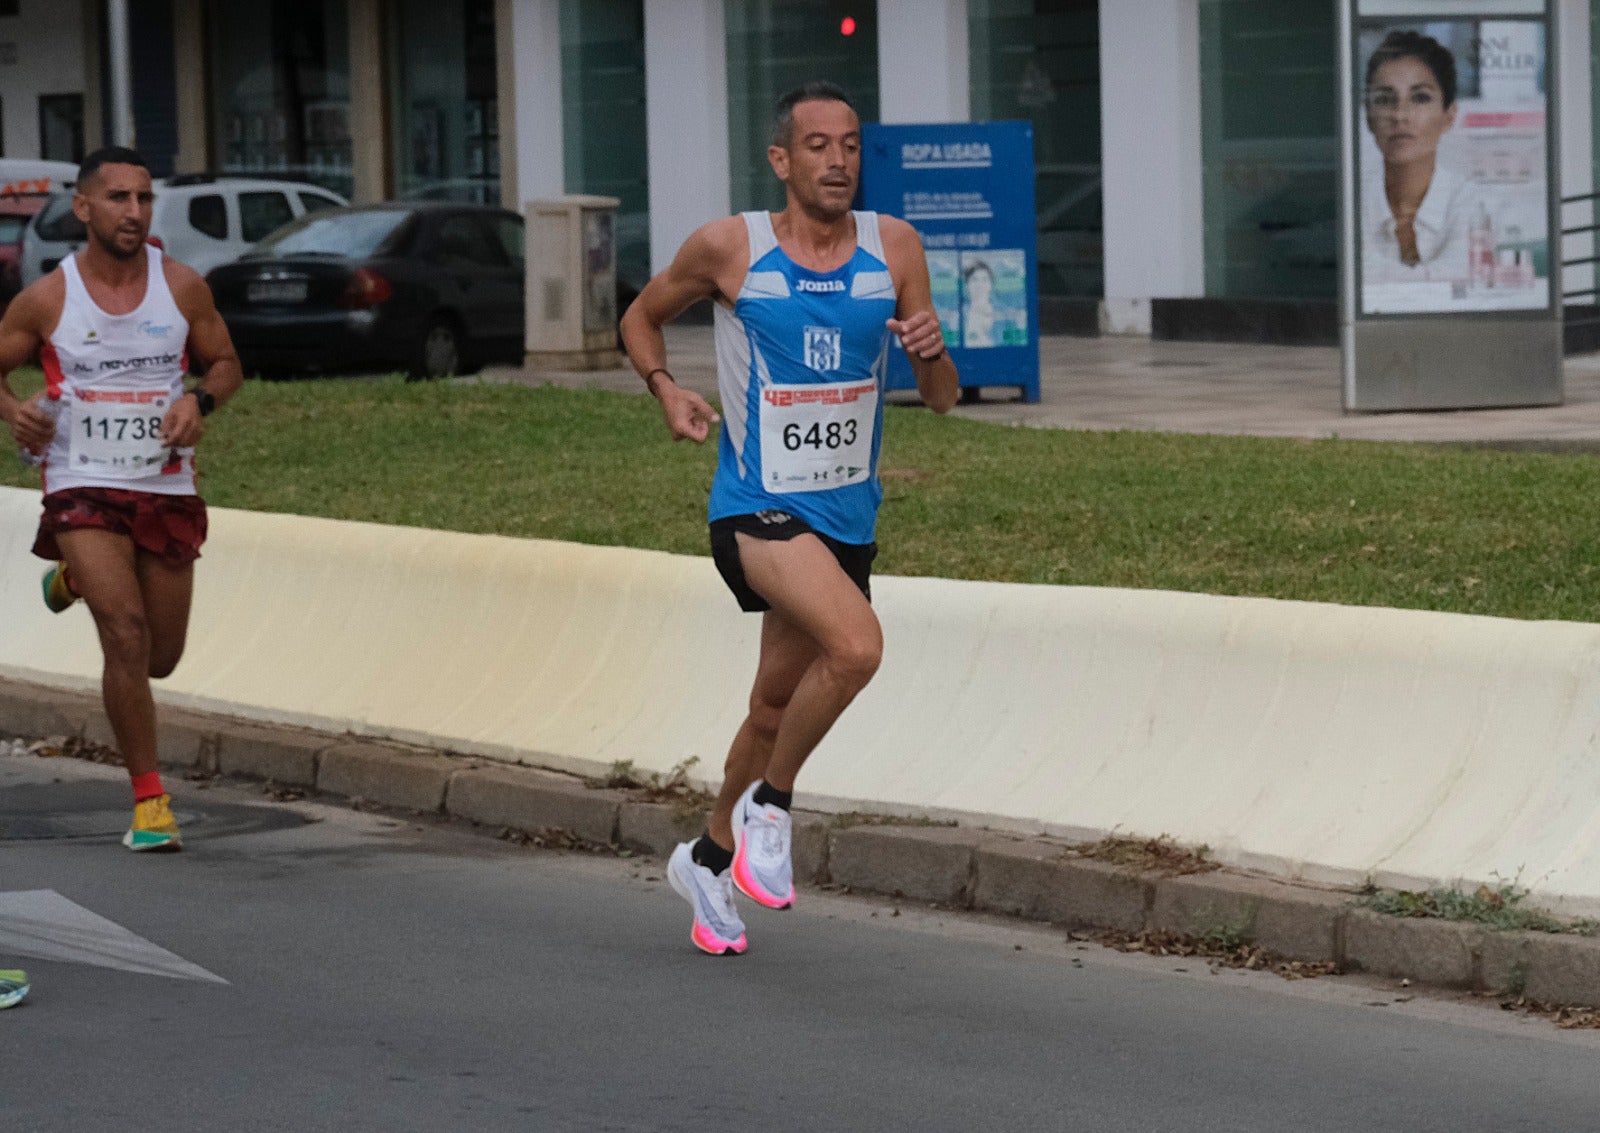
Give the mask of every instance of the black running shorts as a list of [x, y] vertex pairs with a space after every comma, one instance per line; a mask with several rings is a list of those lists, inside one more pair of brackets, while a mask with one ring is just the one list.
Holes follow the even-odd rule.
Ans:
[[710, 543], [715, 564], [742, 609], [747, 612], [761, 612], [771, 609], [771, 605], [748, 584], [742, 566], [736, 534], [741, 533], [757, 539], [786, 541], [804, 534], [815, 534], [832, 553], [847, 575], [870, 601], [870, 580], [871, 566], [877, 554], [877, 543], [861, 544], [843, 543], [813, 528], [803, 520], [781, 511], [769, 510], [717, 519], [710, 523]]

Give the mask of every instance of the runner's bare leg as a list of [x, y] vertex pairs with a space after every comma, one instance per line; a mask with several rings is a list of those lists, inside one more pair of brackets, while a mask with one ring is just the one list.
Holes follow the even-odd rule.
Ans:
[[139, 550], [136, 567], [151, 640], [151, 648], [148, 675], [157, 679], [167, 677], [174, 671], [184, 652], [192, 601], [194, 565], [175, 566], [158, 556]]
[[[729, 777], [722, 786], [709, 826], [713, 839], [725, 848], [732, 846], [731, 811], [738, 797], [754, 778], [763, 778], [777, 790], [792, 792], [797, 772], [837, 719], [876, 673], [882, 654], [882, 632], [872, 607], [819, 538], [806, 534], [787, 541], [761, 540], [739, 533], [737, 539], [746, 581], [774, 607], [763, 626], [763, 650], [751, 713], [737, 735], [729, 757]], [[775, 646], [783, 652], [767, 660], [768, 624], [774, 624]], [[789, 683], [806, 651], [812, 656], [797, 680]], [[763, 690], [761, 675], [770, 674], [772, 684]], [[764, 697], [761, 710], [756, 709], [758, 695]], [[765, 753], [762, 769], [754, 764]]]
[[104, 659], [102, 690], [105, 710], [130, 776], [157, 771], [155, 708], [150, 688], [151, 634], [137, 567], [138, 552], [131, 538], [98, 529], [77, 529], [56, 535], [74, 590], [84, 599], [95, 621]]
[[713, 839], [725, 849], [733, 849], [731, 815], [735, 803], [748, 786], [766, 772], [784, 713], [799, 683], [818, 655], [813, 639], [775, 610], [763, 614], [758, 670], [750, 696], [749, 713], [733, 739], [726, 762], [724, 779], [707, 826]]

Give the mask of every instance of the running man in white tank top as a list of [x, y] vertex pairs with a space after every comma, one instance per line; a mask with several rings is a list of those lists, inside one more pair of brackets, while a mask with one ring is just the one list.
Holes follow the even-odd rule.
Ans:
[[[204, 279], [147, 243], [153, 200], [152, 180], [143, 158], [129, 148], [109, 147], [83, 161], [72, 208], [88, 230], [84, 248], [16, 297], [0, 321], [0, 415], [26, 456], [41, 465], [45, 496], [35, 554], [56, 563], [44, 576], [45, 604], [59, 613], [83, 597], [96, 624], [104, 657], [102, 686], [105, 710], [132, 781], [136, 807], [124, 844], [133, 850], [176, 849], [181, 840], [158, 770], [156, 718], [149, 680], [170, 675], [184, 650], [192, 590], [193, 564], [205, 535], [206, 514], [195, 485], [194, 448], [204, 432], [203, 418], [239, 390], [243, 372]], [[6, 376], [36, 356], [46, 373], [46, 388], [25, 400], [17, 399]], [[201, 363], [205, 376], [190, 390], [184, 385], [191, 361]]]
[[830, 84], [813, 82], [780, 98], [768, 159], [786, 189], [787, 207], [779, 214], [752, 213], [707, 223], [687, 240], [669, 268], [649, 283], [623, 318], [622, 331], [632, 362], [660, 404], [673, 438], [704, 442], [719, 417], [700, 396], [677, 386], [668, 370], [662, 327], [699, 299], [715, 300], [718, 371], [724, 411], [710, 511], [713, 558], [743, 610], [763, 612], [760, 654], [748, 715], [732, 741], [720, 793], [703, 836], [677, 847], [666, 871], [673, 886], [695, 908], [691, 940], [713, 955], [744, 952], [748, 941], [732, 896], [735, 886], [760, 906], [785, 909], [793, 903], [790, 808], [796, 775], [808, 756], [878, 668], [883, 641], [867, 583], [874, 554], [883, 377], [892, 334], [908, 355], [923, 402], [939, 414], [955, 405], [959, 382], [932, 305], [928, 269], [918, 234], [903, 220], [850, 210], [860, 173], [860, 124], [846, 94]]

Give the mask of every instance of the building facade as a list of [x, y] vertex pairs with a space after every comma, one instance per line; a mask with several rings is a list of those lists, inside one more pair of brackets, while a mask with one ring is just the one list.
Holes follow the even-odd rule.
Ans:
[[[1149, 333], [1154, 305], [1163, 300], [1332, 304], [1338, 283], [1335, 0], [263, 0], [249, 5], [227, 0], [0, 0], [0, 151], [9, 156], [62, 156], [114, 134], [105, 80], [108, 11], [126, 8], [132, 73], [131, 134], [159, 171], [291, 171], [361, 200], [415, 195], [518, 203], [571, 191], [618, 197], [621, 269], [637, 282], [662, 266], [693, 228], [718, 215], [781, 201], [764, 156], [770, 106], [780, 92], [808, 78], [827, 78], [851, 90], [867, 120], [894, 122], [1027, 119], [1034, 125], [1041, 296], [1058, 311], [1090, 312], [1089, 329]], [[1563, 194], [1589, 194], [1595, 186], [1598, 0], [1559, 0]]]

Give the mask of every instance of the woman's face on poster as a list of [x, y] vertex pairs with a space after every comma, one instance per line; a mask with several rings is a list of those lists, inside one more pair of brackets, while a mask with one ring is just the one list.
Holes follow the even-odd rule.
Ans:
[[1446, 108], [1442, 89], [1431, 68], [1416, 57], [1404, 57], [1385, 62], [1376, 69], [1367, 90], [1366, 101], [1368, 126], [1387, 164], [1402, 165], [1430, 156], [1437, 150], [1441, 138], [1455, 123], [1456, 105]]
[[970, 272], [967, 279], [967, 291], [970, 303], [976, 306], [981, 306], [989, 303], [993, 288], [993, 280], [987, 268], [980, 268]]

